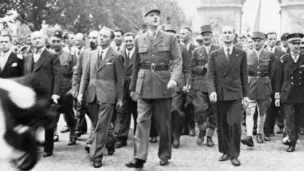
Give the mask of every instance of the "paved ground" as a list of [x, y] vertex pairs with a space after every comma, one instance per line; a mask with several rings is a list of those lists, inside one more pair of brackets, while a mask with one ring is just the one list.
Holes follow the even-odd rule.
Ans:
[[[160, 167], [157, 155], [157, 144], [150, 144], [149, 154], [147, 163], [145, 165], [144, 171], [200, 171], [204, 170], [211, 171], [219, 171], [223, 170], [228, 171], [286, 171], [299, 171], [304, 170], [304, 138], [302, 136], [296, 148], [296, 152], [292, 153], [285, 152], [286, 147], [282, 145], [280, 136], [274, 137], [272, 141], [264, 144], [255, 144], [255, 148], [248, 148], [242, 145], [240, 160], [242, 164], [241, 167], [237, 168], [231, 165], [230, 161], [224, 162], [219, 162], [218, 158], [222, 155], [218, 152], [216, 136], [214, 138], [216, 142], [216, 146], [212, 148], [205, 146], [197, 146], [195, 142], [196, 138], [188, 136], [183, 136], [181, 139], [181, 145], [179, 149], [173, 149], [172, 159], [167, 167]], [[113, 156], [105, 156], [103, 162], [104, 166], [99, 169], [93, 169], [88, 160], [88, 156], [84, 150], [84, 145], [87, 135], [81, 138], [76, 146], [71, 147], [66, 145], [68, 141], [68, 134], [60, 134], [60, 141], [55, 144], [54, 156], [46, 159], [42, 158], [38, 164], [34, 169], [34, 171], [89, 171], [93, 170], [108, 171], [129, 171], [134, 169], [125, 168], [124, 164], [132, 158], [133, 148], [131, 140], [128, 141], [128, 146], [117, 150]], [[11, 171], [4, 161], [0, 161], [0, 171]], [[63, 125], [61, 124], [59, 128]]]

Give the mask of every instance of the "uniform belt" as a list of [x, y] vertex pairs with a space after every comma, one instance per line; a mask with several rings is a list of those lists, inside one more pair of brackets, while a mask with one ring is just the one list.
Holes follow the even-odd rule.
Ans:
[[268, 76], [268, 73], [259, 73], [259, 72], [255, 74], [249, 74], [250, 77], [264, 77]]
[[148, 70], [150, 70], [154, 72], [155, 71], [168, 71], [169, 69], [169, 65], [165, 64], [159, 64], [153, 63], [145, 64], [147, 63], [142, 63], [141, 65], [141, 69]]

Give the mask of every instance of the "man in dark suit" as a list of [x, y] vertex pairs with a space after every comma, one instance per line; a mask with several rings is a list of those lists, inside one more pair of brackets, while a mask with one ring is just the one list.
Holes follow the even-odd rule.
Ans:
[[127, 145], [127, 143], [129, 131], [131, 120], [131, 115], [133, 115], [134, 123], [134, 133], [136, 129], [137, 109], [137, 102], [135, 101], [131, 98], [129, 89], [132, 76], [131, 75], [132, 73], [133, 59], [135, 55], [135, 51], [134, 42], [135, 36], [134, 34], [129, 32], [130, 33], [125, 33], [123, 37], [125, 48], [123, 52], [124, 62], [124, 81], [123, 86], [124, 90], [123, 97], [123, 102], [122, 107], [118, 112], [117, 118], [115, 124], [114, 134], [116, 135], [117, 141], [115, 145], [116, 149]]
[[225, 161], [230, 159], [232, 164], [235, 166], [240, 166], [241, 162], [237, 159], [240, 153], [241, 128], [242, 112], [243, 107], [242, 103], [246, 106], [248, 102], [248, 87], [247, 64], [246, 52], [233, 46], [233, 43], [235, 32], [233, 28], [228, 26], [222, 27], [222, 33], [223, 47], [211, 53], [208, 64], [208, 71], [207, 76], [208, 82], [208, 91], [211, 102], [217, 102], [217, 121], [218, 135], [219, 151], [224, 154], [220, 157], [219, 161]]
[[[178, 85], [175, 89], [174, 96], [173, 94], [172, 101], [172, 107], [171, 111], [172, 119], [172, 133], [173, 143], [172, 143], [174, 148], [178, 148], [180, 144], [180, 137], [184, 126], [185, 110], [184, 112], [185, 107], [184, 107], [187, 103], [187, 96], [191, 88], [191, 73], [190, 62], [191, 62], [186, 48], [184, 45], [180, 44], [180, 49], [183, 62], [182, 72], [182, 76], [181, 77], [178, 81]], [[170, 25], [166, 27], [165, 26], [165, 31], [173, 34], [176, 35], [176, 31]]]
[[87, 63], [81, 79], [80, 89], [79, 90], [78, 101], [82, 104], [83, 96], [87, 89], [87, 101], [89, 104], [89, 109], [95, 130], [94, 129], [93, 140], [90, 150], [90, 159], [93, 163], [94, 168], [98, 168], [102, 167], [102, 163], [103, 153], [106, 147], [107, 137], [109, 130], [113, 113], [115, 101], [118, 109], [122, 106], [123, 90], [123, 61], [121, 54], [114, 50], [110, 45], [114, 37], [114, 34], [112, 30], [104, 28], [99, 32], [100, 36], [100, 44], [101, 48], [99, 48], [91, 54], [89, 61]]
[[[37, 31], [32, 33], [31, 37], [32, 43], [33, 49], [34, 47], [34, 52], [25, 54], [24, 61], [24, 74], [34, 73], [38, 73], [39, 78], [36, 78], [41, 85], [43, 92], [41, 96], [37, 95], [37, 103], [46, 99], [48, 101], [45, 105], [45, 109], [48, 110], [51, 103], [58, 103], [60, 97], [61, 79], [61, 67], [59, 59], [57, 55], [47, 50], [45, 46], [46, 46], [47, 36], [41, 32]], [[45, 128], [45, 140], [43, 157], [48, 157], [52, 155], [54, 146], [53, 138], [54, 132], [54, 127], [49, 128]]]
[[214, 104], [211, 103], [208, 96], [207, 84], [207, 80], [206, 76], [209, 57], [210, 57], [210, 53], [218, 49], [219, 47], [212, 44], [212, 31], [210, 25], [202, 25], [201, 28], [201, 34], [203, 38], [203, 45], [197, 48], [193, 51], [192, 60], [191, 58], [192, 79], [193, 99], [194, 110], [199, 130], [199, 134], [197, 140], [197, 144], [201, 146], [204, 141], [204, 138], [207, 134], [207, 139], [206, 143], [208, 147], [213, 147], [214, 143], [212, 139], [213, 134], [216, 127], [215, 110]]
[[[130, 87], [131, 95], [134, 100], [138, 100], [138, 115], [134, 146], [134, 153], [133, 160], [125, 165], [128, 167], [133, 168], [142, 168], [147, 159], [148, 153], [148, 146], [149, 134], [151, 123], [151, 117], [153, 114], [157, 130], [160, 136], [159, 149], [158, 155], [160, 159], [160, 166], [167, 166], [172, 153], [171, 134], [171, 98], [173, 94], [173, 89], [177, 86], [177, 82], [180, 78], [182, 71], [182, 59], [179, 45], [175, 36], [158, 29], [160, 22], [160, 10], [154, 5], [147, 5], [142, 10], [144, 19], [148, 27], [148, 31], [146, 33], [139, 35], [135, 42], [135, 54], [133, 62], [132, 78]], [[172, 63], [172, 72], [170, 72], [169, 68], [170, 60]]]
[[[190, 103], [191, 100], [192, 102], [193, 95], [191, 91], [189, 94], [188, 92], [187, 98], [189, 102], [187, 105], [184, 110], [185, 115], [185, 119], [184, 128], [182, 134], [185, 135], [195, 136], [195, 122], [194, 107], [192, 103]], [[193, 51], [196, 47], [191, 41], [192, 34], [192, 30], [188, 27], [182, 27], [179, 33], [181, 44], [182, 44], [186, 47], [188, 54], [188, 58], [189, 56], [190, 60], [192, 59], [192, 55]]]
[[[76, 98], [77, 98], [79, 90], [82, 75], [87, 62], [89, 59], [91, 55], [91, 53], [97, 50], [99, 38], [99, 32], [95, 30], [90, 32], [88, 36], [88, 40], [90, 44], [90, 48], [85, 50], [80, 53], [77, 64], [73, 73], [72, 82], [72, 90], [71, 94]], [[91, 118], [91, 114], [89, 113], [87, 99], [87, 93], [84, 93], [83, 101], [81, 104], [79, 103], [76, 104], [76, 112], [77, 120], [78, 132], [76, 132], [77, 136], [82, 136], [80, 135], [84, 133], [80, 128], [85, 122], [86, 124], [85, 115], [86, 113]], [[86, 143], [87, 144], [91, 144], [92, 142], [92, 136], [91, 136], [94, 129], [92, 126], [91, 130], [90, 135]], [[88, 150], [89, 146], [89, 145], [85, 146]]]
[[0, 35], [0, 78], [4, 78], [19, 77], [23, 75], [23, 57], [19, 55], [17, 57], [17, 54], [13, 52], [12, 45], [12, 39], [11, 35]]
[[289, 43], [290, 53], [285, 55], [280, 58], [280, 63], [277, 70], [275, 82], [275, 102], [276, 106], [282, 105], [285, 114], [286, 120], [286, 137], [283, 137], [283, 143], [288, 146], [287, 152], [294, 152], [296, 144], [298, 139], [298, 135], [301, 124], [304, 111], [304, 82], [302, 78], [304, 77], [304, 55], [300, 53], [300, 46], [301, 40], [304, 36], [302, 33], [293, 33], [286, 37]]
[[[275, 133], [279, 134], [283, 134], [284, 122], [284, 114], [283, 109], [280, 108], [275, 106], [274, 92], [273, 92], [271, 96], [272, 100], [271, 105], [269, 106], [265, 122], [264, 132], [266, 138], [270, 138], [270, 137], [275, 135], [274, 132], [276, 121], [279, 128], [279, 130]], [[266, 49], [271, 52], [274, 53], [275, 59], [275, 60], [274, 64], [272, 68], [271, 81], [272, 88], [274, 91], [274, 86], [275, 76], [277, 66], [280, 62], [279, 58], [285, 54], [281, 49], [276, 47], [277, 38], [277, 34], [274, 32], [270, 32], [268, 33], [267, 34], [267, 44]]]

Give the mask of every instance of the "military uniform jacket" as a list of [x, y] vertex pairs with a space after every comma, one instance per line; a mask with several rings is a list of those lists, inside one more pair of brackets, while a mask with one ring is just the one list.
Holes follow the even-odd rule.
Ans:
[[231, 53], [229, 63], [223, 48], [216, 50], [210, 54], [208, 65], [207, 79], [208, 93], [217, 92], [217, 99], [220, 101], [241, 100], [244, 97], [248, 97], [248, 84], [247, 65], [247, 61], [246, 52], [238, 48], [234, 47]]
[[[219, 46], [211, 45], [210, 53], [209, 54], [208, 53], [204, 46], [199, 47], [194, 50], [192, 56], [191, 62], [192, 78], [192, 87], [194, 91], [208, 92], [207, 87], [207, 76], [206, 78], [208, 64], [209, 56], [211, 52], [212, 52], [220, 47]], [[195, 70], [196, 66], [197, 67], [201, 68], [199, 70]]]
[[276, 74], [275, 87], [275, 92], [279, 92], [281, 96], [281, 102], [284, 103], [304, 103], [304, 56], [302, 53], [299, 57], [297, 63], [294, 63], [294, 61], [290, 54], [285, 55], [281, 57], [281, 62], [279, 66]]
[[[148, 32], [139, 35], [137, 39], [135, 39], [135, 55], [133, 61], [132, 78], [130, 86], [130, 91], [134, 91], [138, 93], [142, 99], [150, 99], [169, 98], [173, 96], [173, 91], [167, 89], [167, 85], [170, 80], [175, 80], [177, 83], [180, 78], [182, 71], [182, 59], [180, 50], [179, 45], [177, 41], [175, 36], [169, 33], [159, 30], [154, 40], [152, 42]], [[172, 60], [172, 74], [169, 70], [167, 71], [155, 71], [144, 69], [140, 69], [141, 64], [160, 64], [169, 65]]]
[[257, 55], [255, 51], [255, 50], [247, 50], [248, 76], [249, 87], [248, 92], [248, 97], [252, 100], [260, 100], [269, 98], [272, 93], [272, 89], [271, 80], [273, 72], [273, 68], [275, 64], [275, 58], [274, 54], [264, 49], [262, 49], [259, 58]]

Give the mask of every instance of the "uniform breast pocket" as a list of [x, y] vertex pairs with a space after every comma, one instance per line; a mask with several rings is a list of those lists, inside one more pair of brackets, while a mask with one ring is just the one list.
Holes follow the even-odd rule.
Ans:
[[144, 77], [145, 73], [143, 72], [139, 72], [138, 74], [138, 78], [137, 79], [135, 92], [139, 94], [141, 94], [144, 80]]
[[138, 52], [138, 53], [143, 54], [148, 52], [148, 48], [146, 47], [139, 47]]
[[160, 46], [162, 47], [158, 47], [158, 52], [160, 52], [165, 53], [170, 51], [170, 47], [168, 46]]

